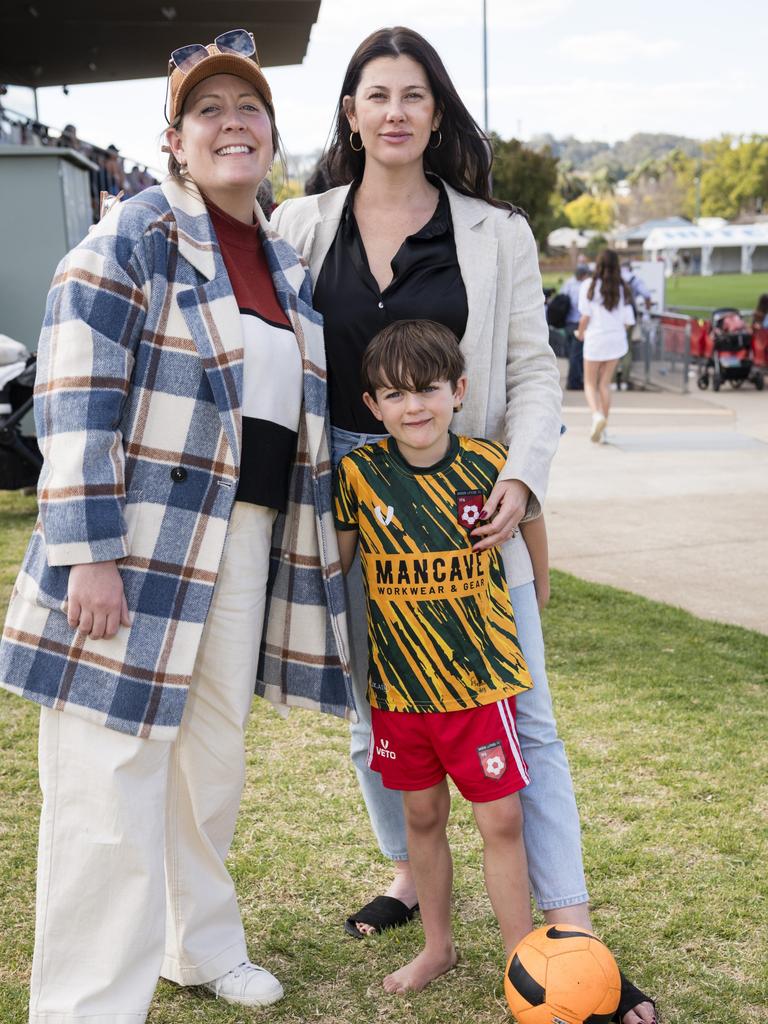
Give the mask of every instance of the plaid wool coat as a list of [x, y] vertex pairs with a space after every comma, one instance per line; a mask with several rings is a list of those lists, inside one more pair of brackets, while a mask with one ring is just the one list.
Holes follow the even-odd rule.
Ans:
[[[239, 475], [243, 349], [239, 311], [204, 204], [196, 188], [169, 179], [114, 208], [59, 265], [50, 291], [38, 354], [36, 413], [38, 437], [45, 460], [39, 486], [40, 515], [13, 592], [0, 648], [0, 685], [39, 703], [81, 715], [111, 728], [145, 738], [172, 739], [179, 725], [220, 562]], [[270, 230], [257, 207], [264, 247], [279, 302], [288, 316], [302, 356], [304, 401], [288, 509], [275, 522], [264, 632], [256, 691], [274, 702], [354, 716], [348, 670], [344, 594], [331, 511], [331, 471], [327, 441], [326, 376], [321, 317], [312, 310], [310, 276], [293, 249]], [[91, 640], [70, 628], [65, 617], [69, 565], [117, 559], [133, 624], [111, 639]]]

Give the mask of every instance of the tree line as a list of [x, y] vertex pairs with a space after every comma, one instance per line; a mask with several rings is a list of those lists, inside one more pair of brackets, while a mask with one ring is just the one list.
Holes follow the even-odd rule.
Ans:
[[641, 133], [611, 148], [607, 143], [580, 143], [572, 138], [559, 142], [550, 136], [539, 137], [527, 145], [492, 134], [491, 141], [494, 152], [493, 183], [495, 197], [512, 202], [526, 211], [539, 244], [545, 244], [547, 235], [556, 227], [567, 226], [604, 232], [619, 226], [632, 226], [646, 220], [676, 215], [692, 219], [711, 216], [732, 219], [756, 216], [768, 209], [768, 135], [727, 136], [701, 142], [676, 136]]

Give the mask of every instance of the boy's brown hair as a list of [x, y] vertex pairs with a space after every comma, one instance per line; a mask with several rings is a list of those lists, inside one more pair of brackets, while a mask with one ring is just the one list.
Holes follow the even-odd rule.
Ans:
[[413, 391], [420, 390], [437, 381], [449, 381], [453, 388], [464, 372], [465, 364], [456, 335], [447, 327], [434, 321], [423, 319], [395, 321], [376, 334], [364, 352], [361, 369], [361, 380], [364, 390], [374, 398], [377, 389], [387, 386], [397, 390]]

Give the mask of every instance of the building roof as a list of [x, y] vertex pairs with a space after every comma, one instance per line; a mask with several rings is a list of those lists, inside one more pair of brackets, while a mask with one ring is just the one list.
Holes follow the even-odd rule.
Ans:
[[163, 76], [166, 70], [170, 51], [190, 42], [209, 42], [218, 34], [232, 27], [248, 28], [254, 35], [261, 64], [269, 66], [301, 63], [306, 52], [311, 28], [320, 9], [320, 0], [175, 0], [130, 0], [126, 3], [108, 3], [98, 0], [4, 0], [0, 8], [0, 83], [33, 87], [124, 80]]
[[578, 248], [584, 248], [588, 244], [589, 240], [597, 234], [597, 231], [587, 230], [583, 231], [569, 227], [564, 227], [553, 230], [547, 237], [547, 243], [550, 247], [557, 248], [570, 248], [573, 244]]
[[732, 247], [740, 247], [745, 245], [768, 246], [768, 222], [756, 224], [726, 224], [721, 226], [707, 227], [691, 225], [681, 228], [656, 228], [648, 236], [643, 245], [643, 249], [655, 251], [700, 248], [704, 246], [711, 246], [715, 248]]
[[655, 228], [667, 227], [688, 226], [691, 222], [681, 216], [673, 216], [665, 218], [652, 219], [635, 226], [611, 233], [612, 241], [642, 242]]

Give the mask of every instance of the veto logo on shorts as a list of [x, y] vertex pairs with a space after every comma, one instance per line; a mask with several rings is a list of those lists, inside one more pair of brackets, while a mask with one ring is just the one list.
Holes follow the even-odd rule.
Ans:
[[376, 745], [376, 752], [380, 757], [392, 759], [392, 760], [396, 759], [396, 754], [394, 751], [389, 749], [389, 741], [386, 739], [382, 739], [380, 743]]
[[484, 775], [488, 778], [494, 780], [501, 778], [507, 769], [506, 760], [501, 741], [495, 741], [495, 742], [478, 747], [477, 751], [481, 764]]
[[457, 503], [457, 522], [468, 530], [472, 529], [478, 521], [484, 504], [484, 497], [482, 491], [463, 491], [457, 493], [456, 497]]

